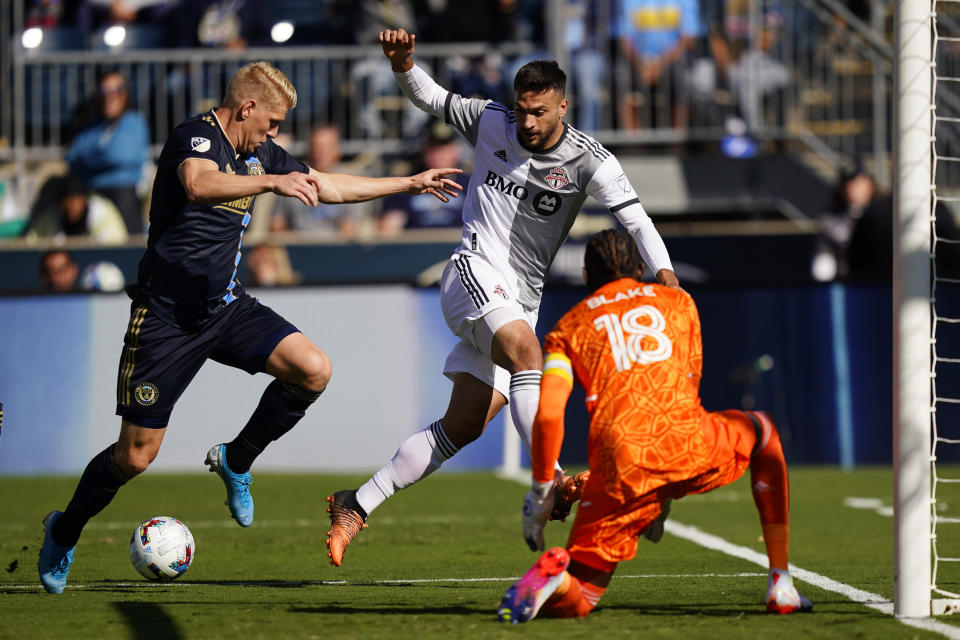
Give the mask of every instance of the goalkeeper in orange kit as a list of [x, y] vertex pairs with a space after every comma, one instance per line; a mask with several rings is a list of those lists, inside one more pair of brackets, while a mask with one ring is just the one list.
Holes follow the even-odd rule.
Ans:
[[590, 471], [582, 487], [581, 501], [566, 547], [549, 549], [504, 596], [498, 613], [502, 622], [526, 622], [542, 611], [554, 617], [585, 617], [603, 596], [618, 563], [634, 558], [640, 534], [657, 541], [670, 502], [685, 495], [705, 492], [735, 481], [750, 467], [753, 496], [760, 515], [769, 562], [767, 611], [781, 613], [811, 610], [811, 602], [798, 594], [788, 570], [788, 516], [789, 496], [787, 470], [776, 426], [766, 413], [736, 411], [708, 412], [701, 406], [698, 393], [702, 361], [699, 315], [692, 299], [685, 291], [639, 282], [643, 264], [631, 238], [622, 232], [607, 230], [593, 236], [586, 247], [584, 272], [591, 295], [565, 314], [545, 339], [543, 377], [532, 442], [533, 486], [524, 503], [524, 535], [532, 550], [543, 550], [543, 527], [554, 505], [554, 468], [563, 442], [565, 408], [575, 379], [585, 387], [590, 422], [588, 449]]

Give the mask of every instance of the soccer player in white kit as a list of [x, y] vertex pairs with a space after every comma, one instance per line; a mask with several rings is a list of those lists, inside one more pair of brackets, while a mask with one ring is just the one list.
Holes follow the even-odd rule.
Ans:
[[[449, 406], [443, 417], [403, 442], [392, 459], [357, 490], [341, 490], [328, 497], [331, 526], [326, 541], [332, 565], [340, 566], [346, 546], [365, 525], [368, 515], [394, 492], [422, 480], [463, 447], [480, 436], [485, 426], [509, 402], [513, 421], [528, 450], [538, 404], [542, 362], [541, 346], [534, 332], [545, 275], [588, 194], [612, 211], [636, 241], [643, 259], [661, 284], [680, 288], [664, 244], [615, 157], [596, 141], [562, 121], [569, 102], [564, 96], [566, 77], [555, 61], [534, 61], [521, 68], [514, 79], [515, 103], [513, 109], [491, 100], [467, 99], [444, 89], [412, 62], [415, 36], [400, 29], [379, 32], [379, 40], [403, 92], [416, 106], [454, 126], [474, 149], [475, 167], [464, 197], [462, 240], [445, 269], [441, 281], [441, 306], [447, 324], [461, 340], [448, 356], [443, 372], [454, 381]], [[559, 473], [555, 491], [575, 491], [575, 482]]]

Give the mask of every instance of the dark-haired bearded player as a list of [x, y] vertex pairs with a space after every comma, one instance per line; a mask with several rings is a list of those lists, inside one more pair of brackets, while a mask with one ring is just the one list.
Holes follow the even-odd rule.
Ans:
[[[538, 401], [542, 360], [540, 345], [534, 332], [545, 275], [588, 194], [606, 206], [628, 230], [661, 284], [679, 287], [662, 240], [615, 157], [596, 141], [562, 121], [568, 104], [565, 94], [566, 77], [555, 61], [534, 61], [520, 68], [514, 80], [515, 104], [512, 109], [492, 100], [466, 99], [442, 88], [411, 60], [416, 37], [401, 30], [380, 32], [379, 40], [402, 90], [416, 106], [453, 126], [474, 149], [475, 167], [464, 197], [462, 241], [445, 269], [441, 282], [441, 305], [447, 325], [461, 339], [448, 356], [443, 372], [454, 381], [450, 402], [444, 417], [403, 441], [394, 457], [358, 490], [342, 490], [329, 497], [331, 526], [327, 541], [331, 563], [340, 566], [346, 546], [363, 527], [368, 515], [397, 490], [415, 484], [483, 433], [485, 425], [509, 402], [512, 419], [527, 448]], [[577, 481], [561, 475], [557, 483], [558, 492], [565, 492]]]

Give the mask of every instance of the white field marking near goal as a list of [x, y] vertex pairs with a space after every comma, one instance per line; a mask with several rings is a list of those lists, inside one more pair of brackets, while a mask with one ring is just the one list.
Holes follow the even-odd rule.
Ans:
[[[521, 576], [509, 576], [505, 577], [485, 577], [463, 578], [456, 577], [440, 578], [389, 579], [369, 581], [361, 580], [268, 580], [260, 581], [226, 580], [212, 586], [289, 586], [293, 585], [312, 586], [360, 586], [379, 585], [388, 586], [402, 584], [510, 582], [518, 580]], [[194, 583], [188, 580], [162, 583], [145, 581], [141, 582], [106, 582], [94, 584], [68, 584], [67, 589], [88, 589], [126, 587], [137, 587], [151, 589], [169, 587], [184, 587], [211, 586], [210, 582]], [[767, 573], [753, 572], [733, 573], [671, 574], [651, 574], [615, 575], [614, 579], [622, 580], [637, 579], [654, 579], [659, 580], [672, 579], [709, 578], [737, 578], [746, 577], [755, 578], [766, 577]], [[4, 585], [0, 582], [0, 591], [5, 589], [42, 590], [39, 584], [20, 584]]]
[[893, 517], [894, 512], [892, 506], [886, 506], [881, 499], [876, 498], [848, 497], [843, 500], [843, 505], [855, 509], [869, 510], [873, 511], [879, 515], [887, 517]]
[[[893, 603], [882, 596], [862, 590], [791, 564], [790, 573], [795, 578], [822, 589], [840, 594], [853, 601], [888, 615], [893, 615]], [[706, 548], [724, 553], [764, 567], [768, 566], [767, 556], [749, 548], [735, 545], [721, 538], [705, 532], [695, 527], [668, 520], [665, 524], [666, 531], [681, 538], [688, 540]], [[946, 624], [932, 618], [896, 618], [902, 623], [911, 627], [940, 634], [953, 640], [960, 640], [960, 628]]]

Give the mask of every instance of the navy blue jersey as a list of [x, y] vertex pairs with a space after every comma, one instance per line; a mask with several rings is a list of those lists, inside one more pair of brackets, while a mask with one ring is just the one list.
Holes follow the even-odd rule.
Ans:
[[186, 120], [172, 132], [161, 153], [153, 188], [147, 249], [140, 262], [138, 276], [139, 296], [158, 317], [175, 326], [187, 327], [202, 324], [220, 307], [232, 302], [243, 292], [237, 277], [244, 229], [249, 224], [255, 196], [248, 196], [217, 204], [195, 204], [188, 202], [184, 188], [178, 176], [178, 167], [189, 158], [207, 159], [216, 163], [222, 172], [240, 175], [286, 174], [298, 171], [306, 173], [310, 170], [269, 139], [251, 154], [236, 153], [212, 111]]

